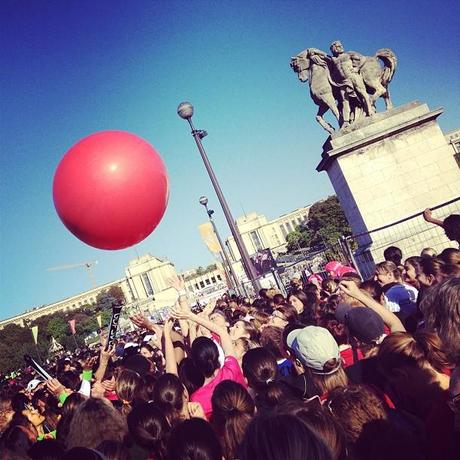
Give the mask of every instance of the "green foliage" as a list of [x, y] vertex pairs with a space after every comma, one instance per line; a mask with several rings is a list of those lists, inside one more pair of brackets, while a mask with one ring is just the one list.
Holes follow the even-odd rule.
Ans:
[[[75, 341], [79, 347], [84, 346], [84, 339], [91, 333], [98, 329], [97, 317], [100, 313], [103, 327], [108, 325], [111, 317], [111, 308], [107, 308], [102, 304], [86, 305], [69, 312], [59, 312], [42, 316], [23, 327], [15, 324], [10, 324], [0, 331], [0, 372], [4, 373], [16, 370], [23, 366], [23, 355], [28, 354], [37, 359], [37, 347], [41, 360], [47, 359], [52, 336], [65, 348], [69, 350], [75, 350]], [[36, 325], [38, 326], [38, 345], [35, 346], [30, 328]], [[108, 294], [121, 300], [122, 290], [110, 289], [104, 295]], [[76, 319], [76, 334], [72, 337], [68, 320]]]
[[308, 216], [308, 220], [306, 228], [299, 228], [287, 235], [288, 247], [288, 251], [291, 252], [301, 248], [312, 247], [323, 244], [327, 246], [335, 246], [340, 236], [347, 236], [351, 234], [351, 230], [338, 200], [336, 196], [331, 196], [325, 200], [317, 202], [311, 206]]

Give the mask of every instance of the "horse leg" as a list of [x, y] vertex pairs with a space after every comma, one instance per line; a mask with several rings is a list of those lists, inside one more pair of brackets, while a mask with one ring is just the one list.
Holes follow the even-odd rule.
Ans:
[[316, 117], [317, 122], [329, 133], [331, 134], [335, 131], [334, 127], [325, 120], [324, 120], [323, 116], [327, 111], [330, 107], [325, 103], [324, 102], [319, 105], [318, 111]]

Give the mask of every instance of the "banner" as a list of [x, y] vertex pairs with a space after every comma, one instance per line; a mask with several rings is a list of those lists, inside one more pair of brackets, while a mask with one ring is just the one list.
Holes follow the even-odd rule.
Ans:
[[198, 226], [201, 238], [212, 253], [217, 253], [221, 252], [221, 249], [213, 228], [211, 222], [206, 222]]
[[102, 318], [100, 314], [96, 317], [99, 328], [102, 328]]
[[38, 326], [33, 326], [31, 329], [35, 344], [37, 345], [38, 337]]
[[73, 319], [68, 321], [72, 335], [75, 335], [76, 333], [76, 323], [75, 319]]

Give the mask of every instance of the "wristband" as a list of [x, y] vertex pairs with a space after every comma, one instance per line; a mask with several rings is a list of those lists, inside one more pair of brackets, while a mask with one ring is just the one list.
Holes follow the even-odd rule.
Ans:
[[83, 370], [83, 371], [81, 375], [82, 380], [91, 381], [92, 377], [92, 370]]
[[68, 394], [64, 392], [62, 392], [59, 396], [59, 398], [58, 398], [61, 404], [65, 404], [64, 403], [68, 396]]

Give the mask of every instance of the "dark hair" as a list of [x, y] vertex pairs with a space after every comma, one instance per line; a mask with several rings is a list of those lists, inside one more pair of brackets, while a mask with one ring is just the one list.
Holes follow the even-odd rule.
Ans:
[[328, 449], [302, 420], [295, 416], [286, 414], [269, 414], [267, 415], [259, 415], [255, 417], [248, 427], [240, 451], [240, 460], [333, 460]]
[[449, 275], [458, 276], [460, 272], [460, 250], [453, 248], [446, 248], [440, 253], [438, 257], [445, 262], [446, 265], [444, 271]]
[[446, 235], [450, 240], [455, 240], [460, 243], [460, 214], [452, 214], [444, 219], [443, 223], [443, 227]]
[[154, 400], [156, 405], [163, 413], [166, 417], [170, 425], [174, 426], [182, 420], [182, 413], [184, 406], [184, 386], [176, 375], [169, 373], [164, 374], [157, 380], [154, 391]]
[[423, 259], [423, 257], [419, 256], [410, 256], [412, 257], [407, 258], [404, 263], [406, 263], [414, 267], [416, 274], [418, 274], [422, 271], [422, 267], [421, 263]]
[[445, 272], [446, 268], [446, 264], [441, 258], [437, 257], [432, 257], [428, 258], [423, 258], [420, 262], [421, 267], [423, 272], [426, 276], [431, 275], [435, 277], [439, 276], [443, 276], [447, 273]]
[[12, 397], [11, 401], [11, 405], [12, 409], [15, 413], [21, 414], [24, 409], [26, 404], [29, 404], [29, 398], [23, 393], [17, 393]]
[[206, 337], [198, 337], [193, 342], [191, 350], [191, 356], [198, 370], [206, 377], [212, 376], [215, 370], [219, 368], [219, 356], [217, 346], [212, 340]]
[[166, 456], [166, 446], [168, 434], [170, 429], [165, 416], [153, 403], [142, 403], [136, 405], [127, 417], [129, 431], [135, 443], [148, 451], [150, 456], [157, 460], [163, 460]]
[[204, 385], [205, 378], [203, 374], [197, 367], [195, 363], [192, 358], [186, 357], [179, 363], [178, 370], [178, 374], [181, 381], [187, 389], [190, 395], [194, 393], [198, 389]]
[[393, 246], [389, 246], [389, 247], [385, 249], [383, 254], [386, 261], [390, 261], [394, 263], [398, 266], [401, 265], [402, 253], [401, 249], [397, 247]]
[[328, 330], [336, 341], [338, 345], [342, 345], [349, 344], [349, 333], [346, 325], [338, 321], [335, 317], [331, 315], [332, 316], [327, 316], [323, 318], [320, 322], [319, 326], [324, 328]]
[[243, 386], [236, 382], [228, 380], [224, 380], [216, 386], [212, 396], [212, 424], [216, 432], [221, 439], [225, 458], [233, 459], [238, 457], [238, 448], [244, 436], [245, 431], [253, 416], [255, 411], [255, 404], [248, 392]]
[[141, 379], [141, 383], [138, 394], [139, 394], [139, 398], [145, 401], [150, 401], [154, 399], [154, 395], [153, 397], [156, 382], [157, 380], [157, 376], [150, 373], [146, 373]]
[[107, 460], [131, 460], [131, 456], [128, 447], [123, 443], [117, 441], [107, 440], [102, 442], [98, 447], [97, 445], [97, 451], [104, 455]]
[[26, 457], [28, 451], [32, 446], [32, 442], [29, 437], [24, 430], [24, 425], [19, 425], [11, 424], [2, 434], [0, 440], [0, 453], [2, 453], [2, 449], [8, 449], [18, 455], [22, 454]]
[[78, 373], [73, 371], [65, 371], [58, 376], [58, 379], [62, 385], [66, 388], [68, 388], [74, 391], [77, 391], [81, 383], [81, 381]]
[[275, 305], [283, 305], [286, 301], [285, 297], [281, 294], [275, 294], [273, 297], [273, 301]]
[[271, 352], [277, 360], [279, 359], [283, 359], [284, 357], [282, 353], [282, 335], [283, 329], [273, 326], [266, 326], [262, 331], [260, 339], [260, 345]]
[[66, 445], [67, 437], [69, 433], [71, 421], [76, 410], [87, 398], [83, 395], [77, 392], [73, 392], [66, 399], [63, 405], [62, 410], [61, 417], [57, 425], [56, 432], [56, 439]]
[[54, 439], [45, 439], [35, 443], [28, 452], [29, 457], [33, 460], [61, 460], [65, 452], [65, 447], [58, 441]]
[[273, 310], [280, 312], [284, 317], [287, 322], [290, 323], [298, 322], [298, 315], [296, 310], [293, 306], [289, 305], [282, 305]]
[[361, 283], [360, 289], [366, 291], [372, 298], [378, 302], [380, 302], [383, 294], [383, 290], [379, 283], [376, 281], [372, 279], [365, 281]]
[[169, 439], [167, 450], [168, 454], [168, 460], [222, 460], [223, 452], [219, 441], [210, 424], [202, 419], [196, 418], [192, 418], [181, 423], [173, 430]]
[[294, 398], [293, 392], [289, 391], [289, 387], [282, 382], [278, 381], [278, 372], [276, 359], [272, 353], [265, 348], [259, 347], [247, 351], [242, 360], [242, 367], [243, 373], [248, 381], [249, 386], [257, 392], [256, 401], [257, 407], [274, 407], [278, 404], [286, 400]]

